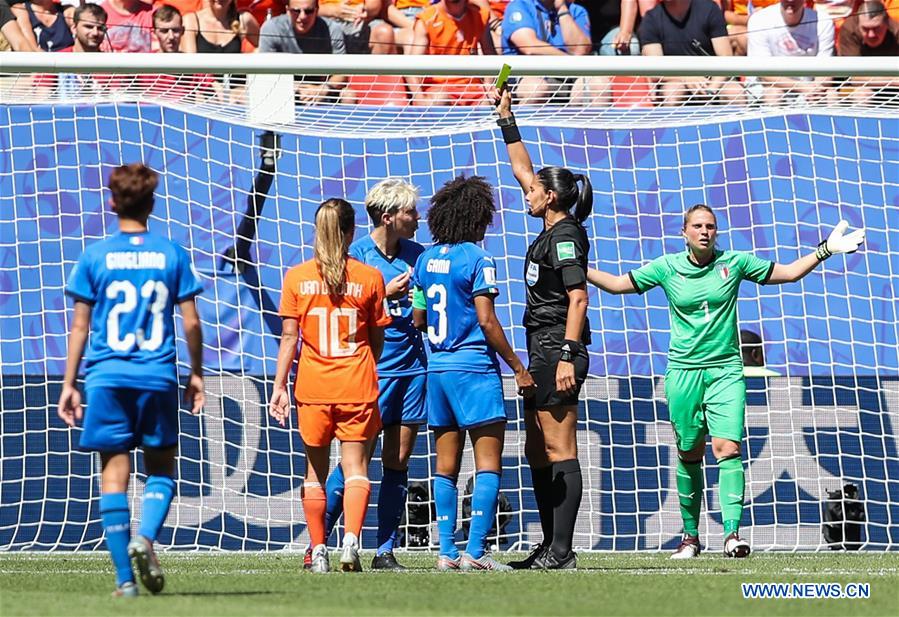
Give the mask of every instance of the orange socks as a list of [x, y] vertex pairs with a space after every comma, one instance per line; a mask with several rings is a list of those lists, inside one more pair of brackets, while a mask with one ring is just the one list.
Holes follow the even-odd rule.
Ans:
[[356, 475], [347, 478], [345, 483], [344, 502], [344, 519], [347, 533], [351, 533], [358, 537], [361, 535], [361, 531], [369, 502], [370, 492], [370, 484], [367, 477]]
[[[310, 536], [310, 541], [313, 547], [325, 543], [325, 527], [326, 495], [321, 483], [304, 483], [302, 487], [302, 502], [308, 529]], [[366, 493], [366, 504], [367, 502], [367, 491]]]

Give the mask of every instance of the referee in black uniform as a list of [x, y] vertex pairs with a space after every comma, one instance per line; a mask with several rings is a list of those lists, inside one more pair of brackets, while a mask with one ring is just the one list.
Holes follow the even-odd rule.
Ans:
[[526, 451], [544, 538], [526, 559], [509, 564], [518, 569], [576, 569], [576, 555], [572, 550], [572, 540], [582, 493], [582, 474], [577, 456], [576, 427], [579, 392], [588, 372], [589, 362], [586, 346], [591, 340], [586, 314], [588, 302], [586, 279], [589, 242], [582, 223], [592, 211], [592, 187], [588, 178], [560, 167], [545, 167], [535, 174], [532, 162], [519, 134], [511, 108], [511, 94], [505, 90], [495, 92], [500, 125], [515, 176], [525, 192], [529, 216], [543, 218], [544, 230], [528, 248], [525, 270], [527, 304], [524, 317], [529, 355], [529, 370], [537, 385], [537, 396], [525, 400]]

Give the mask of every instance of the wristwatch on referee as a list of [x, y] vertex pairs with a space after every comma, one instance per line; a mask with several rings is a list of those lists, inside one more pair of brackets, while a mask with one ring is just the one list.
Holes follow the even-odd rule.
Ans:
[[559, 359], [560, 361], [569, 362], [574, 362], [574, 360], [580, 350], [580, 342], [569, 340], [564, 340], [561, 349]]

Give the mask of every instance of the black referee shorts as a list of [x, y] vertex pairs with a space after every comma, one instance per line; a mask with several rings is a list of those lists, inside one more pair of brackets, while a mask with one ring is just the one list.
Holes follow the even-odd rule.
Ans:
[[524, 400], [525, 410], [545, 409], [549, 407], [577, 405], [581, 388], [587, 376], [589, 368], [589, 357], [584, 345], [574, 360], [576, 390], [569, 394], [559, 394], [556, 390], [556, 373], [562, 344], [565, 337], [565, 326], [561, 325], [529, 332], [527, 340], [529, 361], [528, 370], [536, 383], [537, 391], [535, 397]]

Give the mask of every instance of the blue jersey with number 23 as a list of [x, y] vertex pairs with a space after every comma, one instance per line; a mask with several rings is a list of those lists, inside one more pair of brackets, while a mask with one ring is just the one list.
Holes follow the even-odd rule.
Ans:
[[75, 299], [92, 305], [90, 344], [86, 356], [86, 387], [126, 387], [155, 391], [164, 391], [177, 384], [174, 306], [200, 293], [203, 287], [191, 266], [186, 250], [165, 238], [148, 232], [135, 233], [118, 233], [87, 248], [72, 271], [66, 285], [66, 294]]

